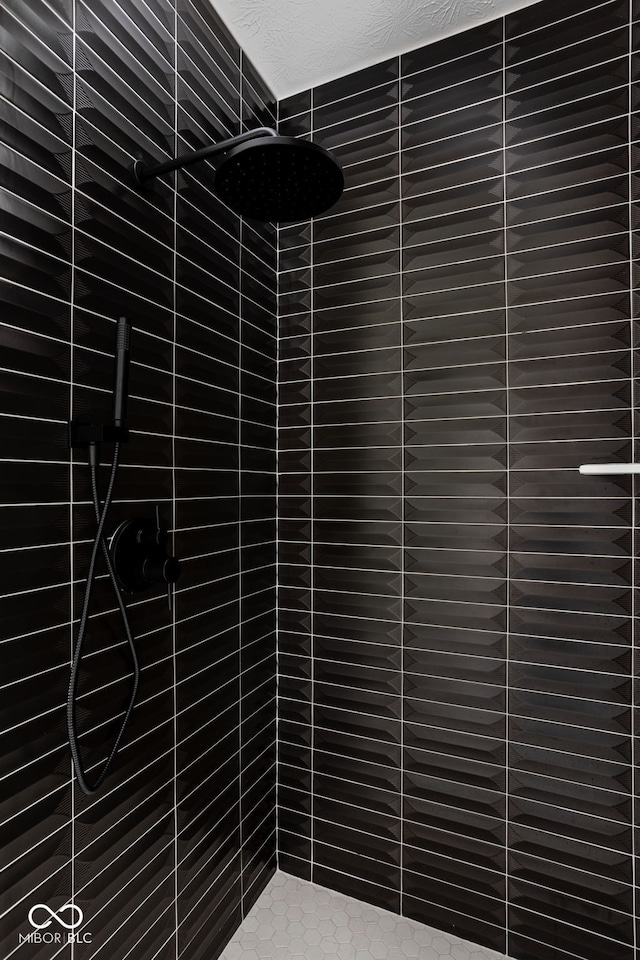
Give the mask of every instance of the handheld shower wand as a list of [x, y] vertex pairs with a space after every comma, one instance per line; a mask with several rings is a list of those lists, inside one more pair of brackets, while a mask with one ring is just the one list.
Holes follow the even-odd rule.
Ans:
[[[127, 402], [131, 324], [127, 318], [120, 317], [117, 324], [113, 396], [113, 424], [87, 424], [74, 421], [70, 422], [70, 446], [87, 447], [92, 493], [97, 529], [92, 548], [84, 598], [72, 664], [67, 702], [67, 727], [70, 747], [79, 784], [85, 794], [91, 795], [99, 789], [110, 770], [118, 750], [135, 702], [139, 681], [140, 672], [132, 634], [123, 597], [118, 584], [111, 557], [104, 536], [104, 529], [113, 494], [119, 460], [120, 443], [129, 440], [125, 424]], [[90, 784], [81, 758], [76, 718], [76, 699], [78, 679], [89, 618], [89, 610], [98, 552], [101, 548], [120, 612], [127, 643], [130, 649], [132, 668], [132, 678], [128, 704], [107, 758], [96, 780]], [[104, 502], [101, 507], [98, 490], [97, 473], [100, 461], [100, 442], [114, 442], [114, 449], [109, 480]]]
[[113, 396], [113, 422], [115, 427], [124, 427], [126, 418], [128, 394], [129, 364], [131, 329], [131, 322], [125, 317], [119, 317], [117, 324], [115, 359], [115, 366]]

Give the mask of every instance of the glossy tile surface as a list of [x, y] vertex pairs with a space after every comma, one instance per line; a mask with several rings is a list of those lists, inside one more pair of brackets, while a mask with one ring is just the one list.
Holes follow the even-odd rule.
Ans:
[[[3, 211], [0, 427], [6, 458], [0, 482], [0, 613], [3, 647], [2, 700], [0, 956], [16, 956], [33, 902], [59, 908], [72, 899], [84, 912], [88, 936], [70, 947], [43, 940], [25, 947], [36, 956], [115, 957], [198, 958], [218, 952], [275, 868], [275, 832], [275, 236], [273, 228], [245, 225], [221, 204], [213, 204], [203, 175], [166, 178], [144, 193], [133, 188], [130, 171], [133, 158], [167, 159], [178, 142], [196, 147], [273, 112], [272, 97], [232, 41], [209, 4], [200, 0], [22, 1], [10, 0], [1, 11], [0, 86], [5, 107], [0, 142]], [[101, 421], [110, 417], [115, 319], [121, 314], [132, 320], [129, 421], [131, 440], [124, 446], [107, 533], [132, 515], [153, 516], [157, 505], [183, 567], [171, 613], [159, 588], [127, 598], [141, 671], [138, 699], [117, 760], [101, 792], [86, 798], [74, 783], [66, 737], [64, 704], [94, 523], [84, 453], [68, 449], [68, 419]], [[109, 750], [131, 675], [101, 565], [81, 677], [78, 716], [83, 754], [96, 771]], [[101, 484], [111, 450], [103, 446]]]
[[634, 716], [636, 539], [631, 477], [580, 477], [579, 463], [634, 460], [636, 442], [637, 128], [638, 11], [625, 1], [542, 3], [315, 90], [282, 105], [290, 129], [327, 139], [344, 163], [346, 190], [340, 205], [312, 223], [281, 231], [280, 452], [281, 657], [280, 868], [524, 960], [636, 960]]

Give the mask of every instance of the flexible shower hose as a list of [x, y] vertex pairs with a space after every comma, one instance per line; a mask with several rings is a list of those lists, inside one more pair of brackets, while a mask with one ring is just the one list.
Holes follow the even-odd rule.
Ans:
[[[111, 769], [134, 705], [138, 687], [140, 672], [132, 634], [123, 597], [118, 584], [107, 545], [104, 539], [104, 528], [113, 493], [119, 460], [120, 444], [115, 443], [106, 496], [101, 510], [97, 481], [97, 445], [91, 445], [89, 449], [89, 461], [92, 495], [97, 525], [96, 533], [92, 548], [80, 621], [71, 670], [67, 702], [67, 727], [71, 752], [79, 785], [86, 795], [91, 795], [98, 791]], [[93, 783], [89, 783], [80, 755], [76, 717], [76, 698], [78, 678], [89, 619], [90, 604], [98, 552], [101, 547], [120, 612], [126, 638], [130, 649], [133, 672], [129, 701], [123, 718], [107, 758], [97, 778]]]

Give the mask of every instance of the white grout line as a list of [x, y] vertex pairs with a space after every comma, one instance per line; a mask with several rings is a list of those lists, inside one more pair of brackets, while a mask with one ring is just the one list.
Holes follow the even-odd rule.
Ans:
[[[310, 413], [309, 429], [310, 433], [309, 470], [311, 486], [309, 500], [310, 505], [309, 528], [310, 608], [309, 612], [310, 628], [309, 648], [310, 664], [310, 750], [309, 773], [310, 871], [310, 881], [314, 880], [316, 868], [315, 855], [316, 833], [315, 810], [316, 685], [315, 639], [316, 620], [315, 601], [315, 462], [316, 386], [315, 382], [317, 357], [315, 344], [316, 324], [315, 276], [315, 261], [316, 223], [312, 218], [309, 227], [309, 239], [310, 260], [309, 264], [310, 286], [310, 353], [311, 373], [309, 409]], [[316, 109], [315, 103], [316, 93], [313, 87], [310, 92], [310, 139], [314, 138]]]
[[[631, 537], [632, 541], [630, 582], [631, 586], [631, 604], [630, 608], [632, 632], [631, 653], [630, 715], [631, 731], [630, 759], [631, 779], [630, 788], [631, 806], [632, 854], [631, 866], [634, 894], [632, 907], [634, 956], [638, 955], [639, 944], [638, 939], [638, 855], [640, 851], [638, 847], [637, 818], [636, 806], [637, 802], [637, 723], [636, 686], [639, 682], [637, 675], [638, 612], [636, 605], [637, 578], [638, 522], [636, 494], [637, 490], [636, 479], [632, 476], [631, 499]], [[628, 66], [628, 215], [629, 221], [628, 248], [631, 293], [630, 300], [630, 399], [631, 421], [631, 448], [633, 457], [638, 442], [636, 420], [638, 413], [636, 408], [635, 317], [634, 271], [636, 267], [634, 255], [636, 207], [634, 200], [635, 185], [633, 147], [634, 103], [634, 35], [633, 0], [628, 1], [628, 31], [629, 43]]]
[[402, 86], [403, 82], [402, 57], [398, 56], [398, 69], [398, 152], [399, 162], [398, 185], [399, 192], [398, 207], [399, 221], [398, 225], [399, 235], [400, 331], [399, 357], [401, 386], [400, 410], [401, 422], [401, 456], [400, 473], [401, 481], [400, 566], [400, 642], [399, 651], [400, 707], [399, 726], [400, 744], [399, 840], [399, 912], [402, 917], [405, 913], [404, 893], [405, 879], [405, 696], [406, 692], [405, 679], [405, 626], [406, 552], [405, 548], [406, 536], [405, 532], [407, 480], [406, 472], [407, 462], [406, 452], [407, 432], [405, 413], [405, 395], [406, 391], [404, 297], [406, 291], [404, 276], [405, 263], [404, 230], [404, 181], [402, 172], [403, 142], [403, 97]]
[[[71, 188], [71, 235], [70, 268], [71, 275], [70, 310], [69, 420], [73, 417], [74, 403], [75, 353], [75, 329], [76, 316], [75, 311], [76, 289], [76, 206], [77, 202], [76, 179], [77, 97], [76, 61], [77, 51], [77, 38], [76, 19], [77, 5], [74, 1], [71, 12], [72, 52], [71, 74], [73, 87], [72, 100]], [[74, 451], [69, 448], [69, 513], [70, 563], [69, 606], [71, 647], [69, 661], [70, 666], [73, 661], [76, 638], [76, 599], [73, 585], [75, 581], [73, 504], [76, 494], [74, 482]], [[70, 902], [75, 904], [78, 882], [76, 867], [77, 846], [76, 827], [77, 784], [73, 759], [69, 755], [70, 777]], [[75, 943], [72, 943], [69, 950], [71, 960], [76, 956]]]
[[507, 64], [506, 17], [502, 17], [502, 90], [503, 104], [502, 129], [503, 173], [502, 185], [503, 197], [502, 218], [505, 321], [505, 391], [506, 403], [505, 416], [506, 432], [505, 436], [506, 450], [506, 513], [505, 522], [507, 541], [505, 550], [506, 558], [505, 584], [506, 588], [505, 609], [505, 695], [504, 718], [505, 727], [504, 848], [505, 892], [504, 912], [505, 954], [509, 955], [510, 941], [510, 895], [509, 888], [510, 866], [510, 822], [509, 818], [510, 792], [510, 768], [511, 760], [509, 749], [511, 711], [510, 692], [511, 673], [510, 669], [511, 555], [511, 518], [510, 513], [511, 495], [510, 472], [511, 447], [509, 373], [510, 356], [509, 269], [508, 247], [510, 234], [509, 230], [508, 181], [506, 165], [507, 133], [506, 107], [507, 103]]

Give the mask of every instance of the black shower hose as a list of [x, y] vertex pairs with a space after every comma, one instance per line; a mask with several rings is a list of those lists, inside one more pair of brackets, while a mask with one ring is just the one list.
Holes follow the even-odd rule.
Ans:
[[[90, 446], [89, 457], [92, 496], [97, 524], [97, 529], [91, 552], [83, 604], [71, 670], [67, 702], [67, 726], [70, 748], [79, 785], [86, 795], [92, 795], [98, 791], [111, 769], [134, 705], [139, 684], [140, 670], [126, 608], [116, 577], [108, 548], [104, 538], [104, 529], [109, 508], [111, 503], [118, 465], [120, 443], [115, 443], [106, 496], [101, 509], [97, 483], [97, 468], [98, 458], [96, 445]], [[76, 717], [76, 698], [78, 678], [89, 619], [89, 611], [98, 552], [101, 547], [120, 612], [126, 638], [130, 649], [133, 673], [128, 705], [108, 756], [97, 779], [92, 784], [88, 781], [80, 755]]]

